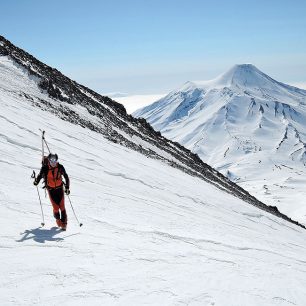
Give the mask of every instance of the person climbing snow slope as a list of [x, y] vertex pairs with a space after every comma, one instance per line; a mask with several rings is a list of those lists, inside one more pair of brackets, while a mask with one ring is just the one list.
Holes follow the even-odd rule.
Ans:
[[[43, 177], [45, 182], [45, 187], [47, 188], [50, 200], [53, 207], [53, 213], [56, 220], [57, 226], [66, 231], [67, 225], [67, 215], [65, 207], [64, 190], [65, 185], [65, 192], [68, 196], [71, 193], [69, 188], [70, 184], [69, 178], [66, 172], [64, 167], [58, 161], [58, 155], [50, 153], [47, 158], [45, 158], [39, 174], [34, 181], [34, 185], [37, 186]], [[62, 177], [64, 177], [65, 181], [64, 183]]]

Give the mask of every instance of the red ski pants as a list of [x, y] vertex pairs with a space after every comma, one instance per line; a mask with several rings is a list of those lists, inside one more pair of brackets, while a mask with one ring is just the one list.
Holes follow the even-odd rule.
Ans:
[[65, 203], [63, 186], [59, 188], [53, 189], [49, 189], [48, 192], [51, 203], [52, 204], [54, 217], [57, 219], [61, 219], [61, 220], [63, 223], [67, 223], [67, 216], [65, 208]]

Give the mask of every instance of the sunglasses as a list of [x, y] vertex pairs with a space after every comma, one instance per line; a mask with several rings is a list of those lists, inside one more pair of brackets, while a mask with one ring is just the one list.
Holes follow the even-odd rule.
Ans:
[[50, 158], [49, 160], [51, 165], [55, 165], [57, 163], [57, 159], [55, 158]]

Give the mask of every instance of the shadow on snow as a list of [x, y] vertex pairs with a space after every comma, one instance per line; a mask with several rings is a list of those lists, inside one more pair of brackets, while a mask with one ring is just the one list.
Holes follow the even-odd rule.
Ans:
[[58, 237], [54, 237], [58, 234], [63, 232], [63, 231], [56, 227], [52, 227], [51, 229], [45, 229], [40, 227], [33, 229], [29, 230], [25, 230], [25, 232], [20, 234], [24, 236], [22, 237], [18, 240], [15, 241], [18, 242], [22, 242], [24, 241], [33, 239], [35, 241], [39, 243], [44, 243], [47, 241], [53, 241], [58, 242], [63, 240], [65, 239]]

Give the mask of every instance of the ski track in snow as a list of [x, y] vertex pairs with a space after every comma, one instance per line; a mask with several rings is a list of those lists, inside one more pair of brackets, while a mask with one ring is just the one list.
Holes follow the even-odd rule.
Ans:
[[[305, 305], [306, 295], [306, 231], [294, 225], [258, 209], [199, 179], [192, 177], [157, 160], [153, 160], [136, 152], [105, 140], [101, 135], [63, 121], [49, 113], [33, 107], [30, 101], [3, 89], [0, 79], [0, 105], [2, 112], [0, 118], [0, 220], [2, 227], [0, 238], [0, 305], [179, 305]], [[54, 152], [58, 153], [71, 179], [71, 199], [77, 214], [84, 226], [79, 228], [67, 200], [66, 205], [68, 213], [68, 230], [63, 232], [56, 229], [49, 202], [40, 188], [45, 216], [46, 227], [40, 228], [40, 209], [36, 190], [30, 177], [33, 168], [38, 172], [41, 160], [39, 128], [46, 130], [47, 141]], [[32, 96], [41, 94], [31, 81]]]

